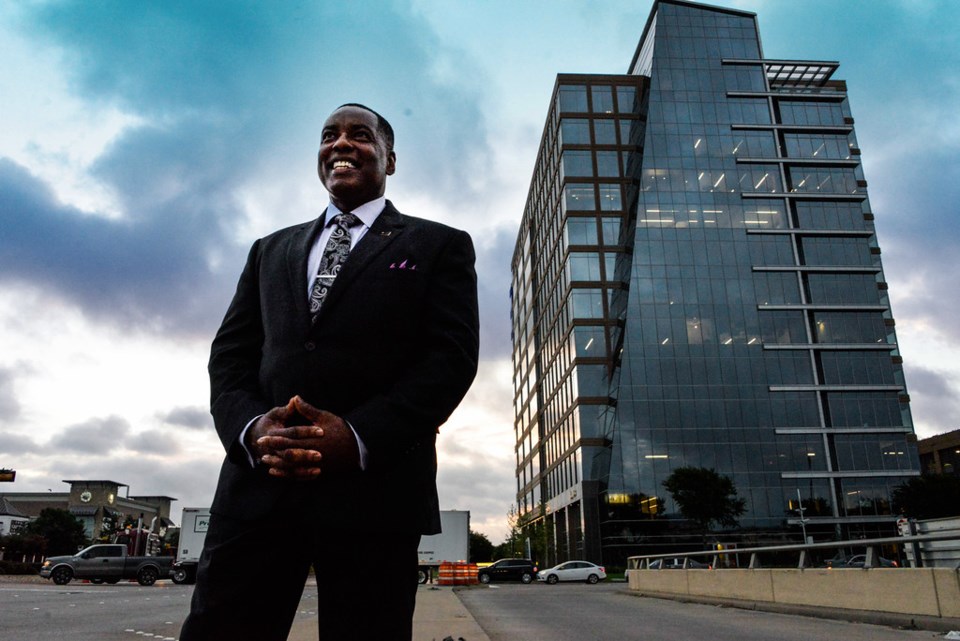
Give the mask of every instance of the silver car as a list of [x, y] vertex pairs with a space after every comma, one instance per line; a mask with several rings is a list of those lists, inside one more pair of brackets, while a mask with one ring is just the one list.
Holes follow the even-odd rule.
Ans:
[[538, 580], [554, 585], [560, 581], [579, 581], [594, 584], [606, 578], [605, 568], [586, 561], [568, 561], [551, 568], [539, 571]]

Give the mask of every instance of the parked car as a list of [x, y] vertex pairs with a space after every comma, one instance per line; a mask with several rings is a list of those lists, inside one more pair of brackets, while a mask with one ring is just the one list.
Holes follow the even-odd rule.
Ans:
[[561, 581], [584, 581], [591, 584], [595, 584], [599, 581], [606, 578], [605, 568], [586, 561], [568, 561], [551, 568], [540, 571], [537, 576], [538, 580], [550, 584], [555, 584]]
[[537, 568], [530, 559], [501, 559], [490, 565], [478, 570], [478, 579], [480, 583], [487, 584], [496, 581], [519, 581], [526, 584], [531, 583], [537, 576]]
[[[676, 558], [658, 559], [650, 563], [649, 569], [684, 569], [684, 564], [685, 558]], [[710, 565], [695, 560], [691, 558], [687, 560], [688, 565], [686, 569], [710, 569]]]
[[[847, 557], [839, 556], [828, 560], [821, 566], [828, 568], [864, 568], [866, 561], [866, 554], [859, 554]], [[896, 561], [882, 557], [877, 558], [878, 567], [896, 568], [900, 566]]]

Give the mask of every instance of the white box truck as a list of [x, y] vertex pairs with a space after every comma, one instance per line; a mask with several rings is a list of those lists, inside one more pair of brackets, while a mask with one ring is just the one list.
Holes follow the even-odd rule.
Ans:
[[444, 510], [440, 512], [442, 533], [422, 536], [418, 549], [419, 564], [418, 583], [424, 584], [432, 580], [435, 569], [439, 567], [442, 562], [469, 562], [469, 542], [470, 512], [461, 510]]
[[191, 584], [195, 582], [198, 565], [210, 519], [210, 508], [185, 507], [182, 512], [180, 533], [176, 560], [173, 567], [172, 578], [175, 583], [182, 584]]

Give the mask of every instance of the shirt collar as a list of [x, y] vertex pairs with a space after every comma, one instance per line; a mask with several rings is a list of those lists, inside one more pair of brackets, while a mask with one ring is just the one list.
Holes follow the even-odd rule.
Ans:
[[[378, 217], [385, 207], [386, 201], [385, 196], [381, 196], [356, 208], [350, 212], [358, 217], [367, 228], [371, 228]], [[330, 225], [334, 217], [339, 214], [344, 213], [330, 201], [327, 210], [327, 215], [325, 221], [325, 227]]]

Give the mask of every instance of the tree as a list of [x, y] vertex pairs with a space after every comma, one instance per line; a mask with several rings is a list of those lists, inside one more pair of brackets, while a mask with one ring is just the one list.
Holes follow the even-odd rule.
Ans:
[[470, 530], [469, 537], [470, 562], [485, 562], [493, 560], [494, 547], [491, 541], [484, 534]]
[[547, 558], [547, 532], [543, 518], [538, 518], [542, 512], [542, 507], [539, 513], [531, 512], [525, 515], [520, 515], [516, 505], [511, 505], [507, 514], [507, 518], [510, 529], [507, 540], [494, 548], [493, 558], [527, 557], [527, 541], [529, 540], [531, 558], [536, 562]]
[[745, 501], [737, 496], [737, 489], [730, 478], [719, 474], [713, 469], [690, 467], [681, 467], [675, 469], [662, 485], [670, 494], [683, 516], [693, 522], [705, 537], [714, 523], [722, 526], [735, 527], [738, 523], [737, 519], [745, 510]]
[[24, 535], [37, 535], [43, 537], [46, 541], [45, 555], [50, 556], [72, 554], [87, 544], [87, 539], [82, 522], [66, 510], [54, 508], [47, 508], [42, 510], [39, 516], [24, 527]]
[[944, 475], [931, 475], [912, 478], [894, 489], [892, 497], [894, 509], [910, 517], [921, 519], [927, 519], [948, 517], [960, 515], [960, 477]]

